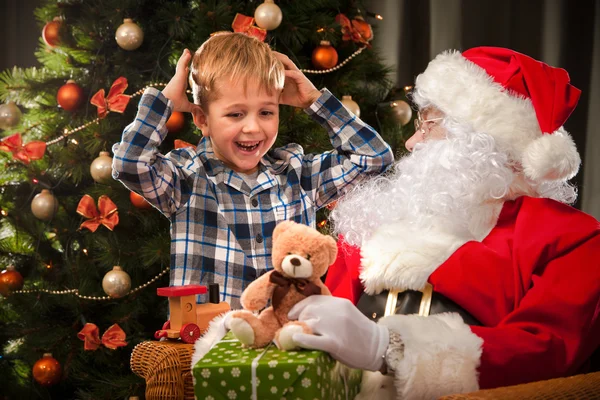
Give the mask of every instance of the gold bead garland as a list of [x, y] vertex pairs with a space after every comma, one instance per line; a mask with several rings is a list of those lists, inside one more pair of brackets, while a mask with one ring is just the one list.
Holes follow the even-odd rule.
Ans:
[[304, 73], [315, 74], [324, 74], [332, 72], [337, 70], [344, 66], [346, 64], [353, 58], [360, 54], [363, 50], [367, 48], [367, 46], [363, 46], [357, 50], [351, 55], [342, 62], [337, 65], [334, 67], [328, 69], [322, 70], [320, 70], [300, 69], [300, 71]]
[[[11, 292], [10, 295], [18, 294], [45, 293], [49, 294], [62, 295], [73, 294], [81, 299], [98, 301], [115, 300], [113, 297], [107, 296], [85, 296], [80, 294], [78, 289], [55, 290], [41, 289], [26, 289]], [[144, 289], [150, 285], [155, 282], [171, 269], [167, 267], [149, 281], [128, 292], [125, 296], [128, 296], [141, 290]]]

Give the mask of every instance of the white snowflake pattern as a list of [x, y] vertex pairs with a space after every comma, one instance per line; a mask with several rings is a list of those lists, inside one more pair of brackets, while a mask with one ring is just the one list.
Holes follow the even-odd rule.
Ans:
[[205, 400], [214, 400], [214, 396], [213, 398], [210, 394], [209, 396], [207, 396], [206, 395]]
[[213, 361], [212, 359], [208, 358], [209, 359], [204, 359], [201, 361], [209, 363]]
[[308, 364], [313, 364], [315, 363], [315, 359], [313, 358], [308, 358], [307, 361]]
[[233, 400], [237, 398], [237, 393], [233, 390], [229, 390], [227, 393], [228, 398]]
[[269, 367], [271, 368], [275, 368], [277, 366], [278, 362], [277, 360], [272, 360], [268, 362]]
[[218, 372], [222, 374], [224, 371], [224, 369], [223, 368], [219, 368], [218, 371]]
[[205, 379], [209, 378], [211, 374], [210, 370], [206, 368], [203, 368], [201, 372], [201, 376]]
[[295, 355], [298, 353], [295, 351], [291, 351], [287, 353], [291, 355]]
[[308, 378], [304, 378], [301, 382], [302, 386], [305, 388], [307, 388], [311, 386], [311, 380]]
[[203, 380], [202, 385], [203, 387], [207, 387], [208, 386], [208, 382], [204, 381]]
[[321, 376], [322, 370], [321, 372], [321, 368], [319, 365], [317, 368], [317, 375], [320, 376]]
[[325, 398], [325, 388], [322, 388], [321, 391], [321, 397], [324, 398]]
[[232, 367], [231, 374], [232, 376], [237, 378], [238, 377], [240, 376], [240, 369], [236, 367], [234, 367], [233, 369]]
[[269, 374], [268, 377], [269, 380], [273, 380], [274, 379], [274, 375], [273, 374]]
[[296, 357], [300, 358], [304, 358], [307, 356], [304, 354], [300, 354]]
[[222, 380], [224, 381], [221, 381], [221, 386], [225, 387], [227, 385], [226, 381]]
[[271, 356], [273, 357], [278, 357], [281, 355], [278, 353], [276, 353]]
[[294, 388], [293, 387], [289, 387], [288, 390], [291, 394], [294, 390]]
[[298, 374], [302, 374], [305, 370], [306, 368], [304, 367], [306, 366], [300, 365], [296, 368], [296, 371]]
[[243, 385], [240, 387], [240, 391], [244, 392], [246, 389], [247, 388]]
[[289, 379], [290, 377], [290, 373], [286, 371], [286, 372], [283, 373], [284, 380], [285, 379]]
[[272, 392], [270, 393], [276, 394], [278, 390], [276, 386], [272, 386], [270, 390]]

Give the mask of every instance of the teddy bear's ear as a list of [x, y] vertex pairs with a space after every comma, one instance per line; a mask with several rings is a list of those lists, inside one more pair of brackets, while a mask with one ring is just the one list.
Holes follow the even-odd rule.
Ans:
[[332, 265], [335, 261], [337, 256], [338, 248], [337, 249], [337, 244], [334, 238], [330, 236], [326, 236], [326, 243], [325, 243], [329, 257], [329, 264], [327, 265]]
[[290, 220], [285, 220], [287, 221], [283, 221], [276, 225], [276, 226], [273, 232], [273, 241], [277, 240], [277, 236], [288, 230], [297, 224], [295, 222]]

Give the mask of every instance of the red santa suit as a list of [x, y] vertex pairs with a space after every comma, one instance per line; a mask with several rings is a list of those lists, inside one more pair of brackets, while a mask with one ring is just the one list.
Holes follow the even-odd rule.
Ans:
[[439, 232], [418, 233], [394, 224], [366, 243], [362, 250], [362, 264], [359, 250], [340, 241], [341, 248], [335, 264], [330, 267], [326, 283], [334, 295], [348, 298], [356, 303], [364, 285], [365, 292], [376, 293], [385, 288], [421, 289], [427, 281], [438, 292], [453, 300], [484, 325], [467, 327], [456, 315], [440, 314], [427, 317], [394, 315], [380, 321], [401, 334], [405, 347], [405, 357], [392, 367], [396, 372], [396, 388], [399, 396], [428, 397], [428, 393], [453, 393], [516, 384], [570, 375], [585, 371], [591, 354], [600, 344], [600, 224], [592, 217], [571, 207], [549, 199], [521, 197], [504, 203], [494, 226], [484, 239], [464, 241], [442, 228]]

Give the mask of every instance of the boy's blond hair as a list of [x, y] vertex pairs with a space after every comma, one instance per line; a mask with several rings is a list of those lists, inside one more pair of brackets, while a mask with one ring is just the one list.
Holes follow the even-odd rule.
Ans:
[[224, 32], [215, 35], [202, 44], [192, 58], [190, 78], [193, 92], [194, 103], [199, 104], [206, 113], [210, 102], [217, 98], [219, 91], [217, 84], [222, 84], [225, 78], [236, 84], [241, 83], [246, 88], [247, 81], [251, 78], [257, 81], [260, 89], [266, 91], [270, 96], [275, 91], [279, 91], [283, 89], [285, 77], [283, 64], [277, 59], [268, 45], [256, 39], [241, 33], [234, 33]]

